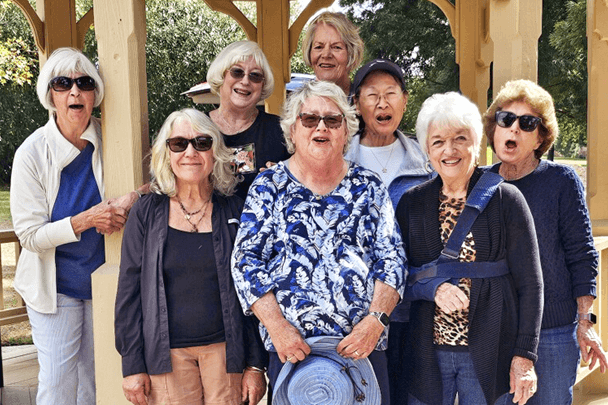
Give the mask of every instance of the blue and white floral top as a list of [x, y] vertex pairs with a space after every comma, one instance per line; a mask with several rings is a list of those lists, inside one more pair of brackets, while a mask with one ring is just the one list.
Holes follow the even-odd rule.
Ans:
[[[301, 184], [283, 162], [261, 173], [252, 184], [245, 203], [232, 257], [232, 271], [239, 298], [246, 314], [251, 315], [250, 307], [260, 298], [272, 290], [286, 319], [300, 331], [304, 338], [315, 336], [346, 336], [367, 313], [374, 293], [375, 279], [395, 288], [402, 295], [407, 272], [405, 254], [388, 191], [376, 174], [353, 163], [337, 188], [325, 196], [317, 195]], [[275, 350], [267, 331], [260, 323], [260, 333], [267, 350]], [[386, 349], [388, 329], [385, 329], [376, 347], [377, 351]]]

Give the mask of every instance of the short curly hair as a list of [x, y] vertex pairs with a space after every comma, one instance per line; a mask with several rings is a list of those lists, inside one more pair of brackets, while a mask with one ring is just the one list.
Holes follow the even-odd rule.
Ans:
[[363, 59], [364, 49], [364, 44], [359, 34], [359, 30], [343, 13], [333, 12], [323, 12], [316, 17], [310, 24], [305, 34], [302, 44], [303, 58], [307, 66], [312, 67], [310, 56], [317, 27], [321, 24], [325, 24], [334, 28], [337, 30], [346, 46], [348, 58], [347, 70], [349, 72], [358, 67]]
[[558, 136], [559, 130], [552, 96], [544, 88], [529, 80], [521, 79], [507, 82], [499, 92], [483, 117], [484, 132], [492, 149], [495, 151], [494, 140], [494, 135], [496, 127], [496, 112], [515, 102], [524, 102], [542, 119], [542, 123], [538, 126], [541, 144], [534, 152], [536, 158], [540, 159], [544, 153], [548, 151]]
[[290, 94], [283, 106], [283, 112], [281, 116], [281, 126], [284, 136], [287, 149], [290, 154], [295, 153], [296, 148], [291, 137], [291, 133], [302, 107], [309, 98], [314, 97], [319, 97], [328, 99], [335, 103], [344, 115], [343, 125], [346, 125], [347, 139], [343, 152], [344, 153], [348, 150], [353, 134], [358, 130], [358, 122], [355, 111], [353, 106], [349, 104], [348, 99], [340, 87], [333, 83], [324, 81], [311, 80], [307, 82], [300, 88]]

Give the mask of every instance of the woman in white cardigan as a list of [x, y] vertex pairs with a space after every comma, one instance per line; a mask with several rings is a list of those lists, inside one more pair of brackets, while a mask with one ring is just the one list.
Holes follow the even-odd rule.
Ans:
[[99, 120], [91, 115], [92, 109], [100, 104], [104, 94], [104, 86], [95, 66], [78, 50], [71, 48], [59, 48], [47, 60], [38, 77], [37, 92], [42, 105], [52, 113], [48, 123], [29, 136], [16, 152], [12, 172], [10, 194], [11, 210], [14, 228], [23, 248], [17, 267], [14, 286], [26, 303], [40, 366], [37, 404], [87, 405], [95, 403], [95, 391], [90, 274], [105, 262], [104, 235], [120, 230], [124, 225], [131, 205], [136, 201], [142, 191], [132, 192], [114, 200], [103, 201], [101, 126]]

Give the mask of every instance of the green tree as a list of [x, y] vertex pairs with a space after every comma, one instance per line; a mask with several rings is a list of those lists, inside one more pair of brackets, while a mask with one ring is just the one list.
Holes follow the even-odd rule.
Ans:
[[[455, 42], [451, 35], [447, 19], [438, 7], [426, 0], [340, 0], [340, 5], [346, 9], [349, 16], [360, 28], [360, 33], [366, 45], [366, 60], [383, 57], [394, 61], [404, 69], [410, 92], [410, 99], [403, 123], [406, 130], [412, 131], [421, 103], [432, 93], [458, 90], [458, 67], [455, 63]], [[561, 133], [556, 146], [563, 154], [572, 154], [581, 145], [586, 144], [586, 107], [587, 89], [585, 20], [586, 16], [586, 0], [552, 0], [543, 2], [542, 36], [539, 41], [539, 84], [548, 90], [554, 97]]]

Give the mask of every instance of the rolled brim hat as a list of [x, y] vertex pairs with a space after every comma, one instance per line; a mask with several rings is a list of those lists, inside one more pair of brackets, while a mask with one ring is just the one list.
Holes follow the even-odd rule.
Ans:
[[290, 362], [285, 363], [280, 372], [273, 390], [273, 405], [301, 405], [305, 404], [332, 405], [338, 404], [343, 405], [355, 404], [360, 405], [381, 405], [381, 395], [379, 386], [371, 364], [367, 358], [355, 360], [340, 356], [336, 350], [337, 345], [344, 338], [333, 336], [322, 336], [306, 339], [307, 344], [311, 347], [311, 352], [304, 360], [294, 364]]
[[365, 79], [371, 72], [378, 71], [384, 71], [390, 74], [396, 78], [400, 84], [402, 91], [406, 91], [406, 88], [402, 69], [394, 63], [385, 59], [375, 59], [362, 66], [356, 73], [353, 83], [353, 94], [357, 94], [359, 88], [363, 83]]

